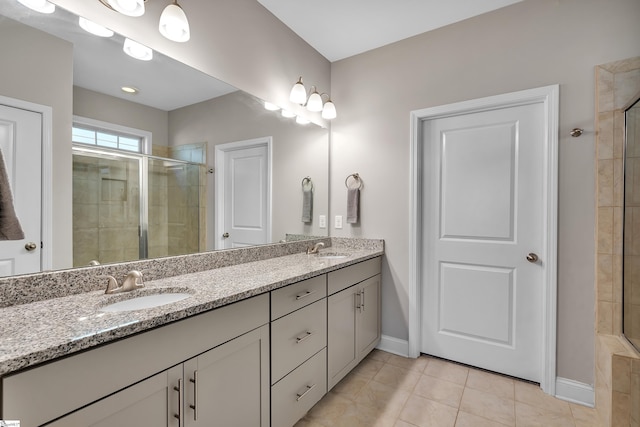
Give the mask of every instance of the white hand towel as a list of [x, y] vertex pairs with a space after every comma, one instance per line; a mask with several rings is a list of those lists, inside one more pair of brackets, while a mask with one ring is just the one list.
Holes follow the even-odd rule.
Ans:
[[0, 150], [0, 240], [20, 240], [24, 239], [24, 233], [15, 212], [11, 190], [11, 189], [2, 152]]
[[312, 187], [308, 188], [303, 188], [303, 196], [302, 219], [302, 223], [308, 223], [312, 222], [313, 195], [313, 191]]
[[359, 196], [360, 192], [359, 188], [349, 188], [347, 193], [347, 216], [346, 223], [357, 223], [359, 220]]

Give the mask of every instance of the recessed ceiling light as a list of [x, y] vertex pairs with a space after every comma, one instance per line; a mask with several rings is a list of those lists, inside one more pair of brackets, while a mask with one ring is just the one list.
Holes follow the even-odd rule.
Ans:
[[102, 37], [112, 37], [115, 33], [107, 28], [95, 23], [94, 22], [82, 17], [79, 17], [79, 24], [81, 28], [90, 33], [97, 36]]
[[139, 93], [139, 91], [137, 88], [130, 86], [125, 86], [121, 87], [122, 92], [134, 95]]

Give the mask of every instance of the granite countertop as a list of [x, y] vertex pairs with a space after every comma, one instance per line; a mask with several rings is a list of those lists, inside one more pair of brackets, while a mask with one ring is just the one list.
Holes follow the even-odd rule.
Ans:
[[[102, 291], [95, 291], [0, 308], [0, 316], [4, 319], [0, 327], [0, 376], [10, 373], [156, 327], [279, 288], [289, 284], [383, 255], [383, 250], [358, 248], [345, 251], [350, 256], [339, 259], [327, 259], [301, 253], [150, 281], [145, 283], [145, 288], [126, 293], [107, 295]], [[191, 294], [189, 298], [160, 307], [124, 312], [102, 312], [100, 308], [111, 303], [143, 295], [164, 292], [183, 292]]]

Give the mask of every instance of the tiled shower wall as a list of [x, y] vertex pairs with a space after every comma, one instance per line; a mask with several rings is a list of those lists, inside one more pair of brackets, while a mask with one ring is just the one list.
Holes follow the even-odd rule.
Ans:
[[622, 290], [624, 175], [624, 110], [640, 92], [640, 57], [606, 64], [596, 67], [596, 97], [597, 185], [597, 205], [596, 306], [596, 406], [603, 425], [620, 427], [625, 426], [640, 427], [640, 356], [622, 336]]

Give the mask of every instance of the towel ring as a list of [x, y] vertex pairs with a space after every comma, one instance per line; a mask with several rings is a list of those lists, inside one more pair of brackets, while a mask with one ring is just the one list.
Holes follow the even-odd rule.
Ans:
[[305, 182], [306, 183], [311, 185], [311, 189], [313, 189], [313, 183], [310, 177], [308, 176], [304, 178], [303, 179], [301, 185], [304, 190], [305, 186]]
[[348, 184], [349, 178], [353, 177], [353, 179], [359, 183], [358, 187], [355, 188], [360, 189], [361, 189], [363, 184], [361, 179], [358, 173], [355, 173], [348, 175], [345, 180], [345, 185], [347, 189], [351, 189]]

